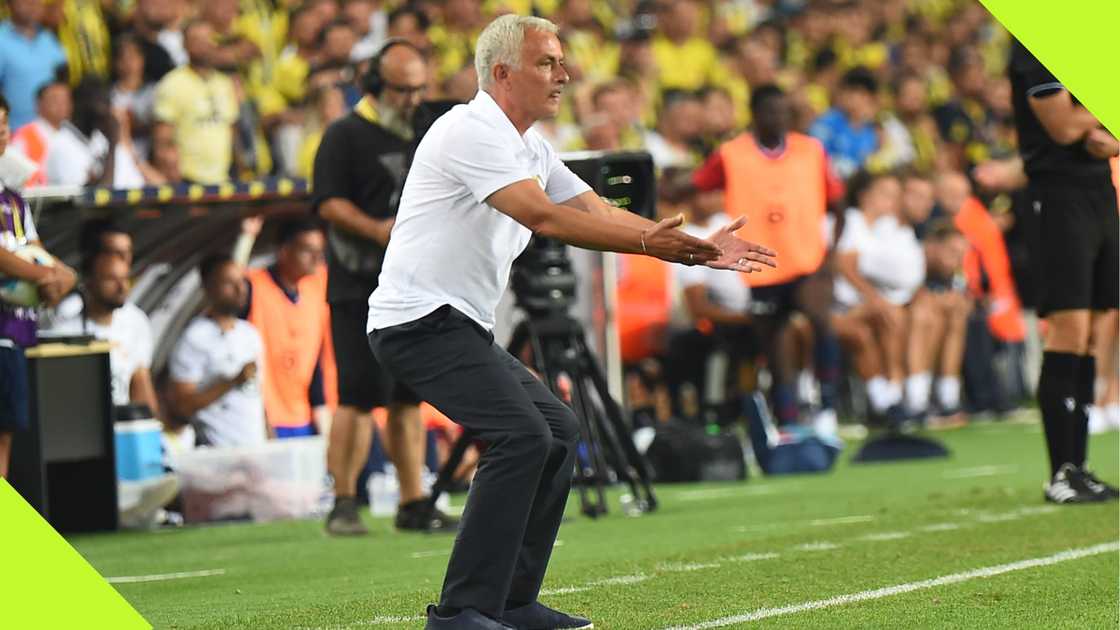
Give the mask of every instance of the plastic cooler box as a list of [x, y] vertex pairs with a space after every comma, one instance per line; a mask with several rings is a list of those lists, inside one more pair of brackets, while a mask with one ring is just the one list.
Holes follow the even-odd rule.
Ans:
[[142, 481], [162, 475], [164, 471], [161, 442], [161, 423], [155, 420], [134, 420], [114, 423], [114, 440], [115, 444], [117, 477], [124, 481]]

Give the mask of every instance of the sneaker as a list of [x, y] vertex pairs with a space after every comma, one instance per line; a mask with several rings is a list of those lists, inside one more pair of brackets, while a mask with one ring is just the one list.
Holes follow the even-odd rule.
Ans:
[[440, 533], [453, 533], [457, 531], [460, 520], [451, 516], [434, 507], [429, 508], [429, 498], [423, 498], [399, 506], [395, 521], [395, 525], [398, 530]]
[[1102, 481], [1092, 472], [1086, 468], [1082, 468], [1078, 471], [1082, 477], [1083, 483], [1095, 494], [1103, 498], [1101, 500], [1115, 500], [1120, 498], [1120, 490], [1113, 486]]
[[831, 437], [835, 437], [838, 432], [838, 419], [835, 410], [831, 409], [822, 409], [816, 415], [813, 420], [813, 429], [817, 434]]
[[512, 627], [505, 623], [488, 617], [473, 609], [464, 609], [454, 616], [442, 617], [438, 615], [437, 606], [429, 605], [427, 609], [427, 617], [426, 630], [507, 630]]
[[1061, 466], [1050, 482], [1044, 489], [1044, 496], [1046, 501], [1059, 504], [1090, 503], [1104, 501], [1104, 497], [1094, 492], [1089, 486], [1083, 473], [1071, 464], [1067, 463]]
[[550, 608], [538, 602], [534, 602], [527, 605], [505, 611], [503, 615], [503, 621], [512, 627], [521, 630], [586, 630], [594, 628], [593, 623], [587, 619], [567, 614]]
[[356, 499], [352, 497], [340, 497], [335, 499], [335, 504], [328, 516], [326, 522], [326, 532], [333, 536], [359, 536], [368, 534], [369, 530], [360, 520]]

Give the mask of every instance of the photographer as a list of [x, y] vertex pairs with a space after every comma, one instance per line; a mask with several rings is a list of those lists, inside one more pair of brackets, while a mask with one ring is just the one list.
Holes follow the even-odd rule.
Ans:
[[388, 405], [387, 450], [391, 453], [400, 482], [401, 504], [395, 525], [402, 530], [454, 529], [455, 523], [443, 514], [429, 515], [421, 485], [424, 439], [418, 405], [419, 401], [402, 389], [394, 390], [393, 383], [371, 353], [364, 335], [368, 295], [375, 289], [405, 175], [408, 152], [413, 138], [412, 119], [428, 81], [426, 64], [419, 50], [404, 40], [389, 40], [373, 61], [365, 87], [366, 94], [351, 113], [333, 123], [325, 132], [313, 165], [314, 208], [328, 223], [328, 301], [331, 306], [331, 328], [339, 377], [339, 404], [330, 431], [327, 460], [335, 486], [335, 505], [327, 519], [327, 532], [334, 535], [361, 535], [369, 532], [357, 516], [356, 481], [367, 460], [373, 429], [370, 409]]

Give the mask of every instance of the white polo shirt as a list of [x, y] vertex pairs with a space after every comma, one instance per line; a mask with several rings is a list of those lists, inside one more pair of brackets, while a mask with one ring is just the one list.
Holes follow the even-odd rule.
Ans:
[[[858, 256], [858, 270], [879, 292], [885, 300], [896, 305], [904, 305], [910, 302], [924, 280], [926, 271], [924, 252], [911, 226], [902, 223], [894, 216], [882, 216], [869, 226], [862, 212], [850, 207], [846, 212], [844, 230], [836, 246], [838, 252], [856, 252]], [[862, 303], [862, 297], [857, 289], [838, 273], [834, 285], [834, 297], [840, 306], [849, 308]]]
[[489, 330], [495, 325], [495, 309], [507, 286], [512, 263], [529, 242], [532, 231], [485, 202], [492, 193], [521, 180], [535, 179], [553, 203], [562, 203], [591, 189], [566, 167], [546, 140], [532, 127], [522, 136], [491, 96], [480, 90], [470, 103], [455, 107], [436, 121], [419, 144], [406, 180], [376, 290], [370, 296], [367, 332], [417, 320], [447, 303]]

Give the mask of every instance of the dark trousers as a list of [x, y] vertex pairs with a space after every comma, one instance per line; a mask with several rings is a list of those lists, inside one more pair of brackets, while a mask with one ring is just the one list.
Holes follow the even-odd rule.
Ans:
[[579, 431], [575, 414], [517, 360], [493, 341], [493, 335], [448, 305], [418, 320], [370, 333], [370, 344], [379, 361], [397, 380], [489, 445], [479, 459], [445, 577], [440, 606], [471, 608], [499, 619], [508, 602], [531, 602], [537, 599], [569, 494]]

